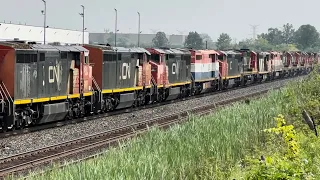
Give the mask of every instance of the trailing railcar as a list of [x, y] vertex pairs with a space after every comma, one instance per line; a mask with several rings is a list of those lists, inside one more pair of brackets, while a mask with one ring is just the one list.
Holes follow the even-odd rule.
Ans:
[[93, 74], [95, 83], [96, 97], [100, 101], [96, 101], [96, 110], [103, 112], [130, 107], [134, 105], [146, 104], [146, 94], [150, 93], [151, 83], [151, 68], [147, 61], [146, 55], [150, 55], [149, 51], [139, 48], [132, 48], [112, 47], [104, 45], [84, 45], [84, 47], [90, 50], [90, 57], [91, 61], [94, 65], [93, 68]]
[[195, 83], [195, 93], [197, 94], [202, 93], [206, 93], [204, 92], [215, 90], [219, 88], [220, 74], [219, 69], [218, 54], [216, 51], [212, 50], [190, 50], [192, 56], [191, 57], [191, 73]]
[[219, 68], [219, 69], [221, 76], [221, 85], [222, 89], [225, 89], [231, 87], [239, 86], [241, 84], [242, 78], [241, 78], [243, 71], [243, 66], [240, 52], [233, 51], [229, 50], [231, 51], [217, 51], [218, 53], [218, 59], [220, 63]]
[[[88, 51], [80, 46], [56, 46], [18, 43], [14, 42], [0, 42], [0, 67], [1, 87], [0, 94], [6, 98], [6, 111], [7, 115], [1, 123], [1, 128], [8, 129], [18, 128], [32, 124], [39, 124], [61, 120], [67, 116], [71, 117], [84, 115], [88, 107], [87, 104], [91, 102], [91, 68], [88, 63]], [[82, 97], [82, 101], [78, 100]]]
[[258, 59], [257, 67], [258, 69], [257, 79], [259, 82], [263, 82], [269, 79], [270, 79], [271, 75], [271, 68], [270, 53], [268, 52], [259, 52], [257, 53]]
[[190, 83], [190, 61], [187, 62], [186, 59], [182, 59], [181, 56], [184, 55], [185, 57], [190, 56], [190, 52], [183, 52], [176, 49], [162, 48], [162, 49], [165, 53], [166, 67], [167, 65], [168, 75], [168, 80], [171, 87], [188, 84]]
[[281, 52], [271, 51], [270, 52], [270, 57], [271, 67], [272, 77], [273, 79], [277, 79], [283, 77], [284, 75], [284, 65], [282, 59], [283, 54]]
[[257, 62], [257, 53], [248, 49], [241, 49], [236, 51], [241, 53], [241, 59], [243, 71], [242, 76], [242, 83], [243, 85], [250, 84], [254, 83], [257, 78], [257, 72], [258, 74], [257, 65], [258, 67]]
[[289, 52], [283, 52], [283, 58], [284, 72], [284, 76], [287, 77], [292, 76], [294, 75], [294, 71], [293, 62], [292, 64], [294, 56], [293, 53]]
[[158, 48], [150, 48], [146, 49], [151, 53], [151, 59], [150, 61], [152, 65], [153, 75], [155, 80], [157, 77], [157, 82], [163, 83], [163, 86], [158, 83], [159, 91], [159, 101], [175, 99], [179, 97], [189, 96], [191, 92], [190, 57], [190, 53], [186, 51], [181, 51], [177, 49], [162, 48], [156, 49]]

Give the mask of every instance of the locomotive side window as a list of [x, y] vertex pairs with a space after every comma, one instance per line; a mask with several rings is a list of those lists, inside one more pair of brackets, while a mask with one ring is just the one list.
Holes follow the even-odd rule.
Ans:
[[151, 60], [152, 60], [158, 63], [160, 62], [160, 55], [158, 54], [151, 54]]
[[85, 64], [89, 64], [89, 57], [87, 56], [85, 56]]
[[61, 59], [67, 59], [67, 52], [61, 52]]
[[183, 56], [185, 61], [186, 61], [186, 64], [190, 64], [191, 60], [191, 55], [185, 55]]
[[117, 60], [116, 59], [116, 55], [114, 54], [104, 54], [103, 57], [103, 61], [109, 61], [109, 62]]
[[16, 62], [19, 63], [24, 63], [24, 55], [22, 54], [17, 54], [16, 58]]
[[31, 62], [37, 62], [37, 54], [31, 54]]
[[196, 60], [201, 60], [202, 59], [202, 55], [196, 55]]
[[25, 55], [24, 60], [25, 60], [24, 63], [30, 63], [31, 61], [31, 59], [30, 54], [25, 54], [24, 57]]
[[45, 61], [45, 54], [44, 53], [40, 53], [40, 61]]
[[37, 55], [35, 54], [17, 54], [16, 59], [16, 63], [30, 63], [37, 62]]
[[215, 54], [210, 54], [209, 57], [212, 61], [213, 62], [215, 62], [217, 58]]

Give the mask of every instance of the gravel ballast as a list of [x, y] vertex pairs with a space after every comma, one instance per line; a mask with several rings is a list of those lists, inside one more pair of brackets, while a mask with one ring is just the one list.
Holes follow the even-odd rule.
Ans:
[[146, 109], [114, 116], [83, 122], [76, 124], [71, 124], [64, 126], [16, 136], [0, 139], [0, 158], [3, 158], [17, 154], [26, 152], [63, 142], [101, 132], [119, 127], [154, 118], [155, 117], [171, 114], [178, 111], [192, 109], [192, 107], [204, 105], [208, 104], [212, 104], [212, 102], [216, 102], [234, 95], [242, 95], [249, 94], [260, 91], [264, 89], [278, 88], [288, 81], [300, 79], [301, 77], [277, 81], [269, 83], [252, 86], [245, 88], [238, 89], [203, 97], [179, 102], [157, 107], [150, 109]]

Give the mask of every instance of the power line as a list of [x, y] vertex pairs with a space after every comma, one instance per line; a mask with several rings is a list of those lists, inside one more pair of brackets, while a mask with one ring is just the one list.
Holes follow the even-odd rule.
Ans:
[[254, 41], [256, 39], [257, 31], [257, 27], [260, 25], [250, 25], [252, 29], [252, 33], [253, 39]]

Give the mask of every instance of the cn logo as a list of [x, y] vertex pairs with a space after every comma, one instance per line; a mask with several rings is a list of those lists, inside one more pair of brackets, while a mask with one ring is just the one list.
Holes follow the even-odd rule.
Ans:
[[61, 79], [62, 73], [62, 68], [60, 62], [56, 62], [58, 63], [54, 66], [50, 66], [48, 67], [49, 83], [55, 83], [56, 80], [58, 90], [60, 90]]
[[120, 78], [125, 79], [130, 79], [130, 71], [131, 63], [123, 63], [121, 69], [122, 73], [120, 77]]

